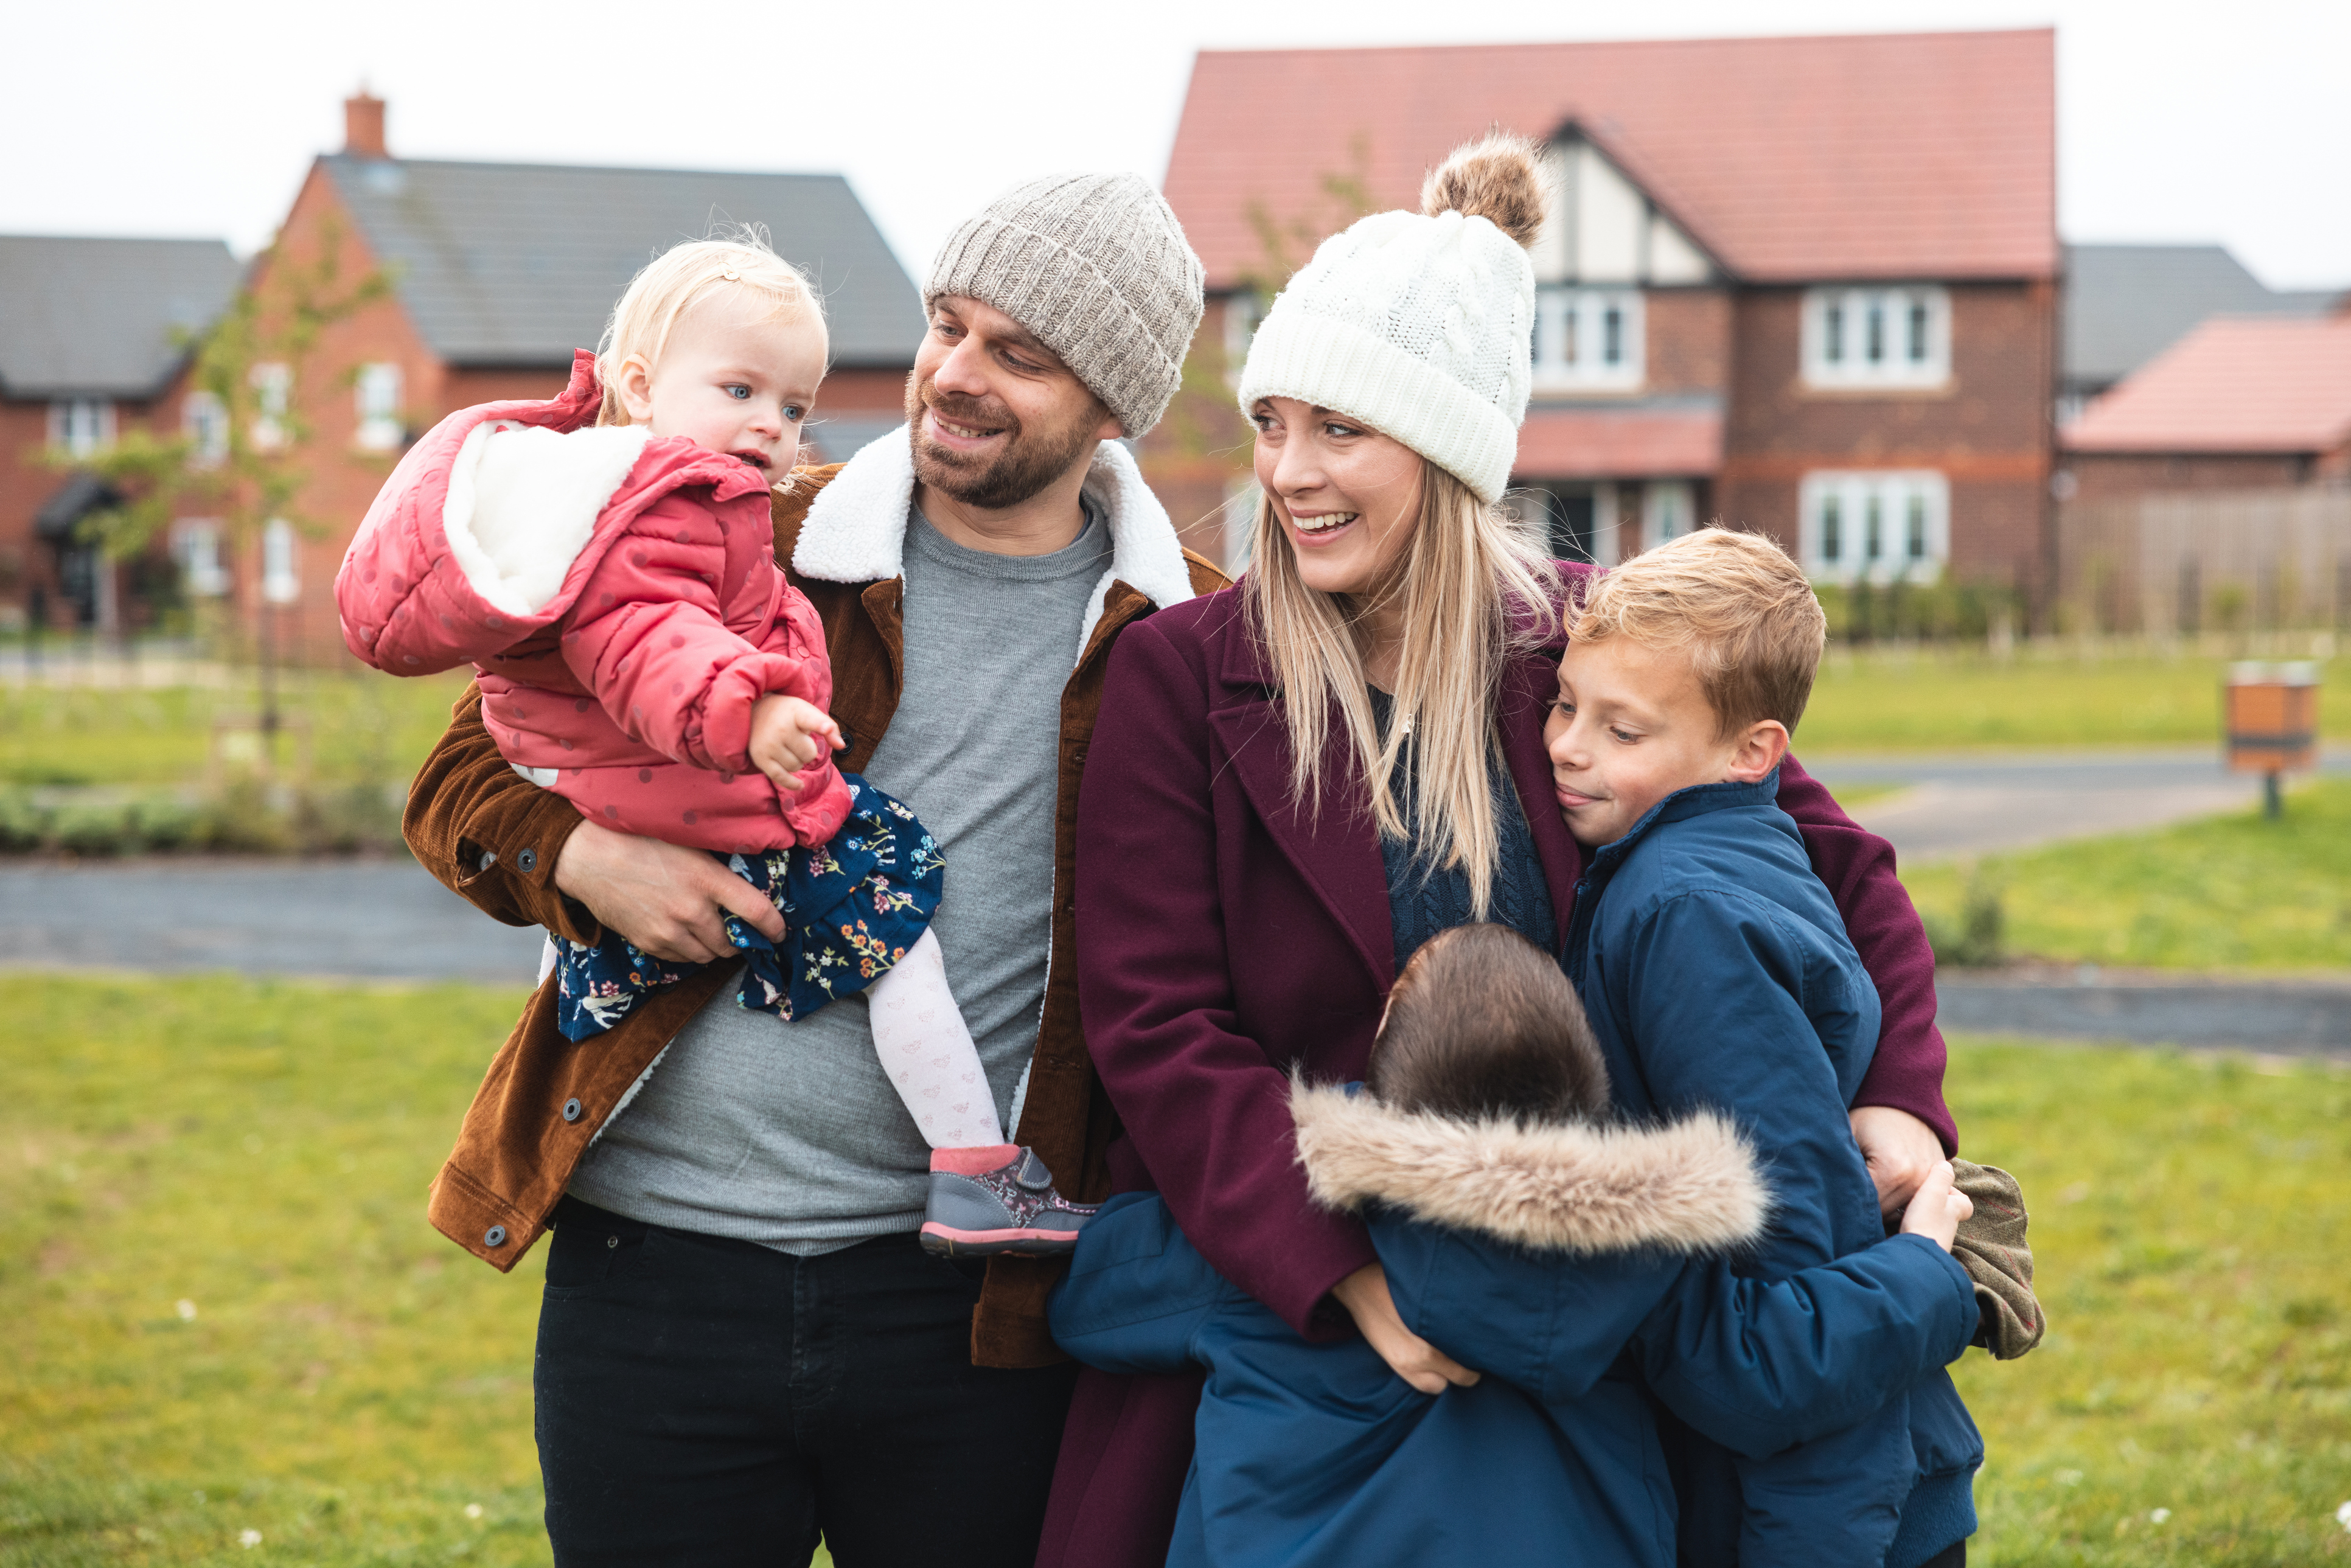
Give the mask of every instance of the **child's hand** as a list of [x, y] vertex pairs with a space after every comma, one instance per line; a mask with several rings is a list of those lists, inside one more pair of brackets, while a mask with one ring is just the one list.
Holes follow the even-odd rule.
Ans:
[[771, 693], [758, 699], [753, 707], [748, 753], [753, 764], [780, 789], [797, 793], [803, 786], [796, 774], [845, 744], [836, 723], [821, 710], [800, 698]]
[[1971, 1199], [1954, 1187], [1954, 1171], [1949, 1160], [1939, 1162], [1929, 1173], [1906, 1207], [1900, 1230], [1929, 1238], [1947, 1252], [1951, 1251], [1957, 1227], [1973, 1213]]

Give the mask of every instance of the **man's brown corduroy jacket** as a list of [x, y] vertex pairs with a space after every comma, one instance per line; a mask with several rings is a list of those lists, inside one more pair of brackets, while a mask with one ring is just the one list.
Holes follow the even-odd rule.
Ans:
[[[452, 1153], [431, 1187], [429, 1218], [440, 1231], [502, 1270], [510, 1270], [538, 1237], [595, 1132], [683, 1025], [727, 982], [731, 970], [716, 966], [687, 981], [653, 995], [608, 1033], [574, 1044], [556, 1030], [551, 984], [541, 987], [488, 1069]], [[481, 723], [479, 689], [469, 687], [411, 791], [403, 825], [407, 843], [428, 870], [486, 914], [511, 925], [540, 925], [584, 943], [601, 937], [595, 918], [556, 889], [553, 873], [564, 841], [581, 820], [573, 805], [515, 775]], [[1123, 580], [1114, 581], [1062, 695], [1050, 962], [1041, 1024], [1018, 1131], [1080, 1200], [1098, 1200], [1110, 1191], [1103, 1156], [1116, 1125], [1081, 1039], [1072, 949], [1075, 820], [1080, 779], [1097, 714], [1110, 648], [1121, 629], [1155, 606]], [[821, 616], [833, 667], [834, 715], [850, 744], [839, 761], [849, 771], [864, 767], [894, 714], [903, 685], [902, 578], [843, 583], [805, 576], [790, 564], [812, 501], [841, 471], [833, 465], [799, 470], [791, 493], [774, 501], [775, 555]], [[1039, 1260], [999, 1258], [991, 1261], [972, 1327], [973, 1360], [983, 1366], [1033, 1366], [1063, 1359], [1046, 1329], [1045, 1300], [1061, 1265]], [[1184, 551], [1193, 592], [1206, 593], [1227, 582], [1213, 564]]]

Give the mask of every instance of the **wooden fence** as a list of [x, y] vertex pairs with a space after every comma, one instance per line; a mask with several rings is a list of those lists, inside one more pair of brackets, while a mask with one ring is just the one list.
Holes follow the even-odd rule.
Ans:
[[2059, 510], [2057, 607], [2061, 631], [2132, 633], [2155, 636], [2299, 629], [2351, 629], [2351, 487], [2315, 487], [2155, 496], [2125, 500], [2067, 504]]

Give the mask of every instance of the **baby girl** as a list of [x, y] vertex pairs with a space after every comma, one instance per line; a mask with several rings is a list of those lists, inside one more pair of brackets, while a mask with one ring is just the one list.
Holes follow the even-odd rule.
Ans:
[[[473, 664], [488, 728], [515, 770], [612, 829], [709, 851], [775, 901], [788, 925], [779, 944], [729, 917], [729, 934], [746, 954], [740, 1003], [792, 1020], [867, 988], [876, 1052], [934, 1154], [923, 1245], [938, 1253], [1066, 1252], [1093, 1210], [1062, 1201], [1034, 1155], [1005, 1143], [992, 1092], [948, 985], [930, 920], [943, 894], [944, 866], [935, 842], [908, 808], [832, 762], [843, 737], [826, 711], [832, 685], [820, 620], [773, 559], [769, 487], [785, 488], [829, 352], [821, 306], [803, 277], [756, 238], [680, 244], [643, 269], [616, 306], [601, 354], [578, 353], [569, 387], [556, 401], [489, 403], [451, 414], [404, 456], [371, 507], [336, 580], [346, 642], [373, 667], [406, 676]], [[575, 1041], [606, 1030], [647, 994], [697, 967], [657, 959], [609, 932], [599, 946], [554, 942], [559, 1027]]]

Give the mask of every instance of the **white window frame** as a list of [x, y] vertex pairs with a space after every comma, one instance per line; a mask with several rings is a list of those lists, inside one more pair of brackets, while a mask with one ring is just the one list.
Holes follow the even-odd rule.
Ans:
[[1893, 287], [1818, 287], [1806, 291], [1802, 305], [1802, 358], [1803, 381], [1812, 387], [1834, 389], [1927, 389], [1942, 387], [1950, 381], [1951, 313], [1949, 291], [1935, 284]]
[[353, 441], [360, 449], [376, 453], [395, 450], [404, 443], [405, 428], [401, 414], [402, 401], [402, 371], [398, 362], [380, 361], [360, 365], [354, 382], [354, 395], [358, 422]]
[[196, 388], [184, 394], [182, 412], [183, 434], [190, 444], [190, 462], [203, 469], [220, 465], [228, 456], [230, 434], [228, 413], [220, 397], [209, 391]]
[[[1621, 391], [1639, 388], [1646, 381], [1646, 299], [1640, 289], [1549, 284], [1538, 288], [1533, 335], [1533, 385], [1537, 391]], [[1609, 314], [1615, 312], [1613, 340]]]
[[74, 459], [86, 458], [111, 445], [116, 436], [116, 411], [111, 400], [100, 397], [55, 399], [49, 405], [48, 434], [49, 444]]
[[1655, 481], [1644, 486], [1642, 504], [1642, 530], [1645, 548], [1653, 548], [1697, 529], [1694, 487], [1687, 481]]
[[1802, 476], [1799, 498], [1799, 560], [1813, 581], [1826, 583], [1932, 583], [1942, 574], [1949, 557], [1949, 487], [1946, 476], [1934, 470], [1814, 471]]
[[292, 387], [292, 368], [283, 362], [264, 362], [252, 365], [248, 379], [256, 396], [256, 414], [251, 437], [255, 448], [271, 451], [285, 444], [289, 435], [287, 422], [289, 413]]
[[1253, 290], [1242, 289], [1225, 297], [1223, 320], [1226, 374], [1228, 382], [1238, 389], [1254, 336], [1267, 311], [1266, 300]]
[[263, 531], [263, 558], [262, 593], [265, 601], [273, 605], [293, 604], [300, 599], [300, 555], [298, 536], [290, 521], [275, 517], [267, 522]]
[[190, 597], [217, 598], [227, 593], [230, 579], [221, 554], [224, 529], [220, 519], [193, 517], [175, 520], [171, 532], [171, 552], [182, 570], [183, 585]]

